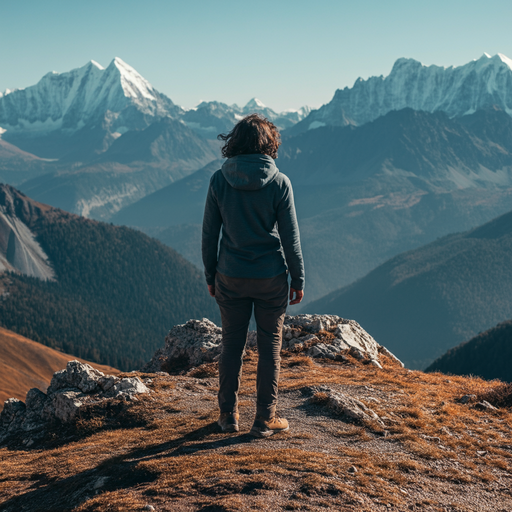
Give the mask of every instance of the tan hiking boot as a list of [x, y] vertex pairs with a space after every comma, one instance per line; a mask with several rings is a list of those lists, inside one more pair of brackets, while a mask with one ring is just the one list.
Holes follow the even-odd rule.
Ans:
[[218, 424], [221, 428], [223, 432], [238, 432], [239, 430], [238, 422], [239, 418], [239, 413], [221, 413], [218, 420]]
[[272, 419], [266, 420], [260, 416], [256, 416], [255, 420], [250, 432], [250, 435], [257, 437], [268, 437], [278, 432], [281, 432], [289, 430], [289, 425], [287, 419], [281, 418], [276, 414]]

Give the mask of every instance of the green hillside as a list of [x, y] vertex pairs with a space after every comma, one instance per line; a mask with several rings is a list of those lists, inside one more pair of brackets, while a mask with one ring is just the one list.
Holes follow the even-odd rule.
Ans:
[[208, 295], [204, 278], [200, 271], [172, 249], [138, 231], [89, 220], [57, 210], [53, 210], [28, 223], [51, 262], [57, 277], [54, 283], [11, 273], [0, 274], [0, 286], [3, 290], [0, 313], [0, 325], [44, 344], [84, 358], [125, 369], [133, 369], [149, 359], [157, 348], [162, 346], [165, 335], [172, 326], [192, 318], [206, 317], [219, 322], [217, 303]]
[[446, 373], [460, 375], [476, 375], [488, 379], [500, 379], [505, 381], [512, 382], [512, 368], [511, 364], [512, 358], [512, 320], [508, 320], [476, 336], [470, 340], [452, 349], [429, 366], [426, 371], [439, 371]]
[[460, 234], [450, 235], [418, 249], [404, 253], [389, 260], [356, 282], [305, 306], [301, 312], [314, 313], [329, 313], [355, 319], [380, 342], [402, 359], [409, 367], [423, 368], [451, 348], [500, 322], [512, 317], [512, 211], [476, 229]]

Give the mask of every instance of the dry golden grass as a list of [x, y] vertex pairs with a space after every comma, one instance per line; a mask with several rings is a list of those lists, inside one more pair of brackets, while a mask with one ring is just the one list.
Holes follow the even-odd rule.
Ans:
[[28, 339], [4, 328], [0, 328], [0, 411], [2, 410], [4, 401], [8, 398], [13, 397], [24, 400], [28, 390], [35, 387], [45, 390], [50, 383], [53, 373], [64, 368], [68, 361], [75, 359], [85, 362], [103, 372], [116, 375], [120, 372], [112, 367], [89, 362], [55, 350]]
[[347, 363], [319, 362], [297, 354], [282, 354], [281, 401], [286, 406], [289, 394], [297, 404], [307, 402], [297, 390], [313, 384], [333, 386], [362, 400], [382, 418], [385, 426], [351, 424], [322, 411], [322, 395], [316, 394], [314, 409], [288, 409], [293, 418], [290, 432], [256, 441], [246, 435], [253, 412], [257, 355], [249, 350], [245, 356], [240, 407], [243, 420], [241, 434], [223, 435], [216, 430], [216, 364], [204, 365], [184, 376], [166, 377], [140, 374], [141, 378], [151, 377], [154, 393], [124, 407], [118, 414], [106, 419], [98, 408], [84, 415], [66, 440], [56, 430], [44, 446], [29, 451], [13, 447], [0, 449], [0, 502], [4, 510], [46, 510], [112, 511], [143, 510], [147, 503], [159, 510], [356, 510], [360, 511], [393, 510], [512, 510], [512, 460], [512, 414], [509, 408], [487, 413], [456, 402], [463, 394], [487, 394], [504, 385], [479, 379], [407, 371], [387, 359], [383, 371], [350, 358]]

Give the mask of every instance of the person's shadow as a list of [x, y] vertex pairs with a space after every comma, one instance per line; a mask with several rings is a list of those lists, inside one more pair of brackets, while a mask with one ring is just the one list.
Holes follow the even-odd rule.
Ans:
[[104, 492], [128, 488], [138, 484], [151, 482], [157, 479], [161, 473], [138, 467], [140, 461], [166, 457], [176, 457], [201, 451], [210, 450], [258, 441], [247, 434], [232, 435], [215, 440], [204, 440], [210, 436], [221, 431], [218, 425], [214, 422], [187, 433], [179, 438], [167, 442], [134, 449], [121, 455], [114, 456], [104, 460], [95, 467], [69, 477], [49, 479], [45, 473], [33, 474], [29, 478], [34, 481], [27, 491], [0, 504], [0, 511], [10, 511], [29, 510], [33, 512], [49, 512], [66, 511], [76, 507], [88, 500], [98, 491]]

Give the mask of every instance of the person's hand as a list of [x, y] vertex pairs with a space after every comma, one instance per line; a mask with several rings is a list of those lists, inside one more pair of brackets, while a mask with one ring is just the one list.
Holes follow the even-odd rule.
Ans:
[[290, 304], [288, 305], [292, 305], [300, 303], [302, 300], [304, 295], [304, 291], [302, 290], [298, 290], [291, 288], [290, 289]]
[[208, 289], [210, 296], [215, 297], [215, 286], [213, 285], [207, 285], [208, 287]]

